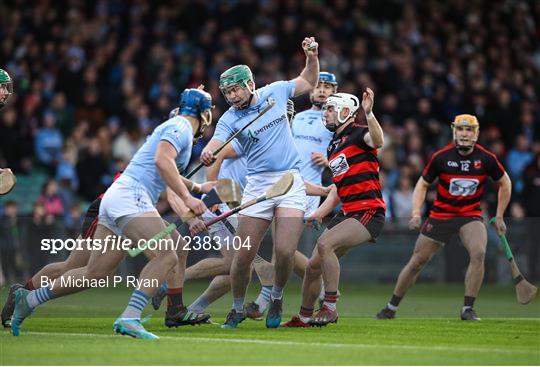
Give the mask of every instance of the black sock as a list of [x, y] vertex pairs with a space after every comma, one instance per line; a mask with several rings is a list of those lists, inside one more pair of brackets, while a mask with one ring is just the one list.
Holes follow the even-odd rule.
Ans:
[[400, 302], [402, 299], [402, 297], [399, 297], [394, 294], [393, 294], [391, 299], [389, 303], [393, 306], [398, 307]]
[[168, 288], [167, 293], [168, 304], [167, 305], [167, 312], [170, 313], [174, 313], [178, 312], [178, 310], [184, 307], [183, 303], [182, 294], [182, 288]]
[[475, 301], [475, 297], [467, 296], [465, 296], [464, 299], [464, 307], [473, 307]]

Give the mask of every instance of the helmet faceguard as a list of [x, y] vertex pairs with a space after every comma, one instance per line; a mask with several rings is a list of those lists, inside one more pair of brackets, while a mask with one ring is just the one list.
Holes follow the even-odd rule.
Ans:
[[[339, 127], [345, 123], [350, 119], [355, 117], [360, 106], [360, 103], [357, 97], [351, 94], [347, 93], [337, 93], [328, 97], [328, 98], [322, 108], [323, 116], [323, 122], [326, 128], [332, 132], [336, 131]], [[325, 118], [325, 113], [331, 106], [337, 114], [333, 120], [335, 121], [328, 121], [326, 117]], [[344, 109], [348, 109], [347, 115], [343, 117], [341, 116]]]
[[[212, 122], [212, 113], [211, 111], [213, 107], [212, 102], [212, 98], [210, 94], [200, 88], [196, 89], [185, 89], [180, 98], [180, 103], [177, 114], [195, 117], [199, 122], [198, 128], [194, 135], [194, 140], [196, 141], [203, 135], [204, 131]], [[171, 114], [175, 111], [173, 110]]]
[[5, 105], [10, 97], [13, 93], [13, 85], [12, 80], [8, 73], [0, 68], [0, 109], [5, 106]]
[[288, 99], [287, 102], [287, 117], [290, 125], [292, 123], [295, 116], [295, 107], [294, 102], [290, 99]]
[[230, 68], [221, 74], [219, 82], [219, 87], [224, 97], [229, 105], [233, 106], [235, 104], [231, 102], [227, 96], [229, 88], [236, 86], [249, 91], [250, 95], [249, 99], [242, 104], [239, 108], [243, 109], [249, 106], [253, 97], [256, 88], [249, 86], [249, 80], [254, 84], [254, 80], [253, 75], [250, 69], [247, 65], [237, 65]]
[[[471, 151], [474, 147], [478, 138], [479, 132], [479, 123], [477, 119], [474, 115], [466, 114], [462, 114], [456, 116], [454, 120], [451, 124], [453, 135], [454, 144], [458, 150], [463, 152], [467, 152]], [[474, 133], [474, 137], [469, 139], [468, 138], [464, 139], [459, 137], [458, 134], [459, 130], [464, 128], [468, 128]]]
[[[323, 84], [327, 84], [333, 87], [333, 90], [332, 94], [337, 92], [338, 84], [335, 75], [331, 73], [327, 72], [320, 72], [319, 75], [318, 85]], [[324, 101], [316, 101], [315, 98], [314, 91], [313, 91], [309, 93], [310, 101], [315, 107], [322, 108]]]

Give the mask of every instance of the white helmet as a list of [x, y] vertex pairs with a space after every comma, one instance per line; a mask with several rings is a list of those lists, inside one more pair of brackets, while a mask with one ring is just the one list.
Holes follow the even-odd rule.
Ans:
[[[341, 125], [352, 117], [355, 117], [360, 105], [359, 99], [355, 96], [351, 94], [347, 93], [337, 93], [330, 95], [323, 106], [323, 111], [329, 107], [333, 107], [337, 113], [337, 120]], [[345, 116], [342, 120], [341, 116], [341, 112], [344, 108], [348, 108], [349, 112], [347, 116]], [[337, 126], [330, 127], [325, 123], [328, 128], [333, 131], [331, 128], [337, 129]]]

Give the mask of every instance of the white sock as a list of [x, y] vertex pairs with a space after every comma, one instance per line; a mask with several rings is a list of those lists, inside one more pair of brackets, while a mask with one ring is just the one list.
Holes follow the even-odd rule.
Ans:
[[398, 306], [395, 306], [390, 303], [388, 303], [387, 306], [387, 308], [395, 312], [396, 310], [397, 312]]
[[201, 313], [208, 307], [210, 303], [208, 301], [205, 297], [201, 295], [190, 305], [188, 306], [188, 310], [195, 313]]
[[271, 296], [271, 300], [275, 300], [277, 299], [281, 300], [283, 296], [283, 288], [282, 288], [278, 286], [274, 285], [272, 289]]
[[50, 289], [45, 287], [43, 287], [32, 291], [28, 294], [26, 299], [28, 303], [29, 307], [34, 308], [39, 305], [46, 302], [51, 299], [54, 298], [54, 295]]
[[264, 312], [267, 308], [271, 299], [272, 286], [263, 286], [255, 302], [259, 307], [259, 312]]

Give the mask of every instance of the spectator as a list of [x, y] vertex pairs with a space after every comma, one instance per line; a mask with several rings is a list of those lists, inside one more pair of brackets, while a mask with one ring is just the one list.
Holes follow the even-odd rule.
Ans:
[[523, 183], [522, 174], [524, 170], [529, 164], [533, 158], [532, 152], [529, 149], [529, 142], [526, 136], [521, 134], [516, 137], [516, 145], [508, 153], [506, 161], [506, 169], [513, 182], [513, 189], [515, 193], [520, 194], [523, 190]]
[[102, 156], [98, 138], [90, 138], [88, 146], [81, 154], [81, 156], [77, 164], [76, 168], [79, 179], [79, 193], [86, 201], [93, 201], [104, 189], [102, 182], [102, 178], [107, 172], [108, 168], [107, 161]]
[[43, 127], [38, 130], [35, 139], [35, 149], [38, 160], [43, 164], [51, 169], [55, 167], [60, 160], [63, 140], [60, 130], [55, 127], [55, 115], [49, 111], [44, 114]]
[[58, 217], [64, 215], [64, 206], [60, 196], [58, 193], [58, 183], [54, 180], [49, 180], [43, 185], [42, 189], [42, 193], [38, 199], [38, 203], [42, 205], [47, 216]]
[[23, 232], [18, 219], [18, 211], [16, 202], [12, 201], [7, 201], [4, 206], [4, 216], [0, 220], [0, 261], [3, 273], [7, 283], [9, 284], [14, 282], [15, 280], [19, 280], [22, 275], [21, 273], [23, 254], [21, 250], [21, 236]]
[[48, 263], [49, 256], [48, 253], [41, 251], [41, 240], [47, 238], [51, 238], [55, 236], [54, 229], [54, 216], [46, 214], [45, 208], [43, 204], [37, 201], [33, 206], [32, 211], [32, 216], [27, 225], [25, 232], [26, 236], [25, 243], [27, 247], [28, 258], [30, 266], [30, 273], [34, 274]]

